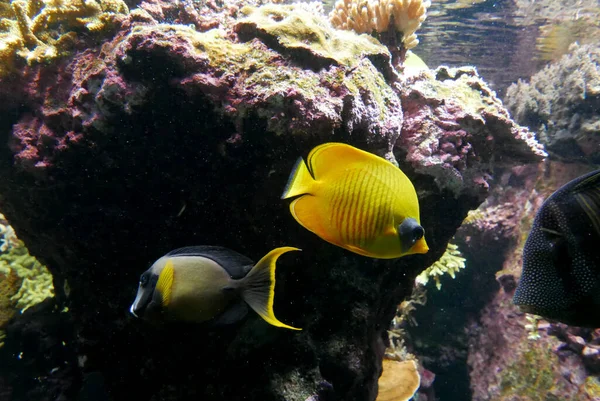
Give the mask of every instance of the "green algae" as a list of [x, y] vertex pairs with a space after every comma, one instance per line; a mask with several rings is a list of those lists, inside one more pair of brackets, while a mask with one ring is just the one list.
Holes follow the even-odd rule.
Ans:
[[282, 5], [268, 4], [257, 8], [248, 6], [243, 8], [241, 12], [247, 16], [238, 22], [238, 31], [269, 40], [275, 44], [288, 50], [300, 50], [311, 53], [315, 57], [340, 65], [354, 67], [363, 57], [387, 55], [388, 59], [392, 57], [386, 47], [369, 35], [358, 35], [352, 32], [333, 29], [324, 17], [309, 12], [303, 8], [292, 5]]
[[0, 255], [0, 271], [14, 272], [22, 281], [20, 288], [14, 296], [10, 299], [15, 302], [15, 308], [22, 313], [29, 308], [43, 301], [47, 298], [54, 296], [54, 290], [52, 276], [48, 269], [44, 266], [34, 257], [30, 255], [27, 249], [23, 244], [19, 246], [10, 248], [7, 252]]
[[0, 26], [0, 77], [18, 71], [21, 59], [30, 65], [41, 63], [49, 63], [60, 57], [68, 55], [81, 35], [80, 31], [84, 28], [88, 35], [92, 33], [101, 36], [107, 36], [119, 16], [126, 16], [129, 12], [127, 5], [121, 0], [89, 0], [85, 1], [75, 0], [46, 1], [32, 0], [0, 0], [0, 15], [2, 19]]
[[[236, 30], [242, 40], [236, 42], [228, 31], [217, 29], [199, 33], [189, 26], [162, 24], [150, 26], [137, 26], [132, 31], [131, 36], [152, 37], [155, 47], [169, 49], [174, 35], [196, 49], [198, 59], [206, 62], [199, 72], [216, 76], [222, 82], [235, 83], [230, 89], [231, 98], [236, 102], [223, 104], [236, 112], [236, 118], [243, 118], [250, 110], [267, 119], [269, 131], [281, 134], [298, 115], [288, 115], [291, 102], [299, 101], [304, 105], [312, 105], [315, 111], [333, 123], [340, 122], [344, 93], [348, 93], [356, 99], [362, 99], [368, 107], [376, 107], [381, 122], [385, 121], [387, 110], [394, 106], [399, 107], [400, 100], [386, 81], [385, 71], [381, 71], [366, 57], [371, 56], [389, 57], [389, 51], [373, 38], [335, 30], [328, 23], [324, 17], [312, 14], [300, 7], [277, 5], [268, 5], [257, 8], [244, 7], [245, 17], [237, 23]], [[302, 121], [296, 121], [294, 130], [302, 130]], [[315, 70], [314, 65], [326, 66], [330, 68]], [[299, 49], [301, 57], [294, 57]], [[339, 93], [332, 96], [332, 91]]]
[[437, 103], [442, 100], [449, 101], [458, 104], [467, 112], [473, 115], [481, 114], [484, 110], [492, 114], [503, 114], [500, 102], [493, 91], [479, 80], [475, 68], [471, 67], [452, 68], [444, 67], [440, 67], [434, 77], [434, 72], [428, 71], [421, 72], [430, 76], [429, 80], [420, 80], [414, 84], [415, 88], [422, 93], [428, 98], [435, 99]]
[[600, 378], [598, 377], [590, 376], [588, 377], [587, 377], [585, 382], [583, 386], [584, 390], [589, 396], [594, 397], [594, 399], [600, 398]]
[[361, 97], [364, 92], [368, 91], [374, 102], [377, 106], [379, 111], [379, 120], [384, 122], [386, 112], [393, 103], [399, 104], [399, 100], [396, 94], [393, 90], [387, 83], [382, 73], [376, 70], [371, 63], [363, 60], [343, 82], [354, 96]]
[[519, 395], [523, 401], [553, 401], [557, 399], [553, 393], [556, 393], [556, 374], [553, 369], [553, 364], [557, 363], [556, 358], [550, 349], [544, 349], [541, 347], [531, 346], [514, 361], [502, 371], [500, 379], [500, 395], [504, 398], [513, 395]]

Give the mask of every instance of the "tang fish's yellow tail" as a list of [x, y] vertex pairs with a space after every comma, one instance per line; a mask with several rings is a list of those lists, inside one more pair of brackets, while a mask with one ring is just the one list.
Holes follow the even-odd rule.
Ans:
[[283, 254], [290, 251], [300, 250], [301, 249], [290, 247], [281, 247], [272, 250], [260, 260], [242, 280], [241, 285], [241, 295], [245, 302], [268, 323], [274, 326], [296, 330], [302, 330], [285, 324], [275, 317], [273, 309], [274, 298], [275, 278], [276, 260]]
[[299, 157], [289, 177], [288, 182], [280, 199], [286, 199], [292, 197], [309, 193], [314, 183], [314, 179], [310, 173], [302, 157]]

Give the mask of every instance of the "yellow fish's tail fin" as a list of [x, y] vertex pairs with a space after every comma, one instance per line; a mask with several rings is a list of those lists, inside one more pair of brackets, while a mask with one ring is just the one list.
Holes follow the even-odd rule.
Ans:
[[301, 249], [290, 247], [281, 247], [272, 250], [259, 261], [242, 280], [241, 285], [241, 295], [245, 302], [268, 323], [274, 326], [296, 330], [302, 330], [285, 324], [275, 317], [273, 309], [274, 298], [275, 278], [276, 262], [279, 257], [286, 252], [299, 250]]
[[314, 183], [314, 179], [310, 173], [302, 157], [299, 157], [289, 177], [288, 182], [280, 199], [286, 199], [292, 197], [309, 193]]
[[173, 261], [168, 259], [160, 274], [156, 285], [156, 289], [160, 292], [162, 302], [162, 306], [165, 307], [169, 305], [171, 298], [172, 290], [173, 286], [174, 274]]

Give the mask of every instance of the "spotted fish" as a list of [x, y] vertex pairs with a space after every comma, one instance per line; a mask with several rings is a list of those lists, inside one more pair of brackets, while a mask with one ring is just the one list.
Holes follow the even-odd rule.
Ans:
[[600, 327], [600, 169], [573, 180], [559, 189], [547, 199], [537, 213], [523, 251], [523, 270], [513, 301], [521, 310], [575, 326]]

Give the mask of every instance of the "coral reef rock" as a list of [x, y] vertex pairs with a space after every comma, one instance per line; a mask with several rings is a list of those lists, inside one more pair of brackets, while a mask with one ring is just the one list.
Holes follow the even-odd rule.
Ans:
[[[396, 146], [406, 153], [405, 159], [418, 171], [435, 178], [441, 188], [451, 190], [457, 196], [466, 190], [487, 194], [490, 180], [489, 171], [486, 165], [494, 159], [498, 166], [528, 162], [534, 154], [539, 160], [547, 155], [535, 138], [533, 133], [513, 122], [501, 102], [494, 93], [478, 76], [475, 69], [471, 67], [456, 68], [440, 67], [437, 69], [410, 76], [402, 81], [402, 97], [404, 114], [403, 133]], [[511, 155], [508, 159], [500, 160], [497, 155]]]
[[[19, 355], [19, 332], [43, 335], [45, 363], [35, 364], [35, 353], [22, 353], [17, 374], [0, 375], [3, 391], [33, 401], [48, 388], [56, 399], [71, 399], [98, 386], [116, 401], [129, 399], [170, 400], [318, 400], [374, 401], [389, 327], [398, 304], [410, 294], [416, 276], [440, 257], [463, 218], [485, 198], [497, 163], [536, 163], [544, 154], [528, 132], [510, 121], [504, 108], [472, 69], [428, 71], [404, 81], [391, 68], [389, 51], [372, 38], [332, 29], [326, 19], [301, 6], [268, 5], [264, 8], [238, 7], [212, 30], [195, 18], [205, 3], [151, 1], [131, 10], [103, 40], [48, 63], [25, 66], [10, 80], [0, 80], [1, 142], [11, 144], [0, 153], [0, 207], [30, 251], [53, 274], [55, 298], [42, 302], [54, 315], [40, 319], [41, 306], [28, 309], [7, 331], [5, 357]], [[420, 198], [421, 216], [430, 252], [388, 261], [365, 258], [326, 243], [297, 224], [279, 198], [295, 160], [325, 140], [347, 142], [397, 162], [413, 182]], [[140, 275], [152, 261], [176, 247], [205, 244], [223, 245], [256, 260], [274, 247], [287, 245], [302, 248], [303, 252], [278, 262], [275, 315], [304, 331], [294, 332], [273, 328], [253, 314], [237, 324], [211, 330], [198, 325], [148, 325], [128, 314]], [[68, 319], [75, 334], [38, 329], [46, 322], [53, 326]], [[65, 362], [40, 372], [49, 362], [61, 357], [66, 351]], [[22, 381], [36, 376], [36, 383]]]
[[600, 163], [600, 118], [597, 111], [600, 107], [600, 46], [585, 45], [580, 47], [572, 46], [572, 52], [554, 63], [549, 65], [532, 77], [529, 82], [520, 81], [508, 87], [505, 102], [515, 120], [537, 132], [538, 139], [552, 155], [561, 159], [579, 162], [583, 160], [596, 164]]

